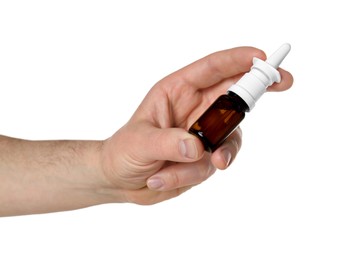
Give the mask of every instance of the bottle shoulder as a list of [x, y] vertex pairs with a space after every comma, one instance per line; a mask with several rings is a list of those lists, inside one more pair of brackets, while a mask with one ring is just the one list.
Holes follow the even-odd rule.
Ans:
[[244, 102], [244, 100], [237, 95], [237, 94], [230, 91], [226, 94], [224, 94], [218, 97], [214, 104], [218, 109], [233, 109], [237, 111], [238, 112], [247, 112], [249, 109], [248, 105]]

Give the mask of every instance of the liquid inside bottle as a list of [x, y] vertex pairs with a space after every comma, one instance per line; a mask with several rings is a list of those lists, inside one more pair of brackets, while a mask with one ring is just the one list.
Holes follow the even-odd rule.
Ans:
[[219, 97], [189, 129], [190, 133], [198, 137], [202, 142], [206, 151], [212, 152], [216, 150], [225, 140], [237, 127], [244, 118], [245, 116], [245, 112], [249, 109], [247, 104], [236, 94], [230, 91], [228, 93]]

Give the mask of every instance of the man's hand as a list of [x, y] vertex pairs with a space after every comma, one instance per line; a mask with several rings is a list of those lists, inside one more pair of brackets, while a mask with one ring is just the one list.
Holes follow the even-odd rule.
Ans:
[[[218, 96], [222, 94], [246, 72], [251, 69], [253, 56], [265, 60], [265, 54], [258, 49], [247, 47], [241, 47], [214, 53], [168, 76], [157, 83], [148, 94], [127, 124], [118, 131], [110, 138], [104, 142], [102, 153], [104, 172], [111, 186], [120, 192], [122, 200], [142, 204], [153, 204], [177, 196], [191, 187], [204, 181], [218, 169], [226, 169], [236, 156], [241, 146], [241, 130], [237, 129], [228, 139], [225, 143], [212, 154], [204, 152], [202, 143], [194, 136], [189, 134], [187, 130], [190, 126], [209, 106]], [[292, 85], [293, 79], [291, 74], [279, 68], [282, 78], [281, 82], [270, 87], [270, 91], [280, 91], [288, 89]]]

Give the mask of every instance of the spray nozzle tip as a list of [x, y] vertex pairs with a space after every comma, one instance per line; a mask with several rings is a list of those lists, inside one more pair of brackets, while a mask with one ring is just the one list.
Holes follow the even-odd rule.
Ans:
[[281, 63], [287, 55], [289, 52], [291, 48], [291, 46], [289, 43], [285, 43], [265, 61], [273, 67], [277, 69]]

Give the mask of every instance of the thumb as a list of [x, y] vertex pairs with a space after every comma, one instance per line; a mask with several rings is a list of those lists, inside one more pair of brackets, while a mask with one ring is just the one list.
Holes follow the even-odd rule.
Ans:
[[183, 129], [179, 128], [168, 128], [160, 129], [162, 128], [149, 127], [151, 128], [148, 133], [142, 141], [144, 155], [147, 159], [152, 160], [166, 160], [178, 162], [190, 162], [195, 161], [201, 158], [204, 153], [204, 149], [202, 143], [194, 136], [190, 134]]

